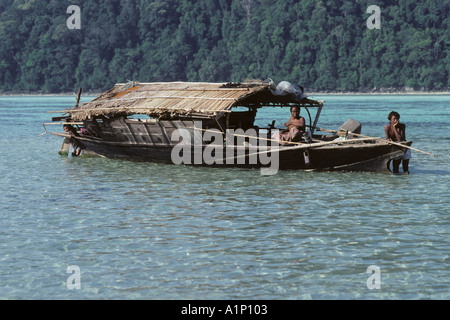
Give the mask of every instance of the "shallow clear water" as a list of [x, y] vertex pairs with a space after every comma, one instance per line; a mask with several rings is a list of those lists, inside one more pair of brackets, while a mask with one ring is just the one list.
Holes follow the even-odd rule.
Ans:
[[[0, 299], [358, 299], [450, 299], [449, 220], [449, 96], [313, 96], [326, 101], [319, 126], [336, 130], [348, 117], [363, 122], [363, 134], [382, 137], [387, 115], [392, 110], [398, 111], [407, 127], [407, 138], [414, 141], [413, 147], [433, 153], [436, 157], [414, 152], [409, 175], [357, 173], [280, 172], [273, 176], [261, 176], [259, 170], [197, 168], [94, 158], [61, 157], [57, 154], [63, 139], [49, 135], [39, 136], [44, 130], [42, 124], [55, 115], [45, 112], [74, 106], [75, 97], [0, 97]], [[67, 267], [74, 265], [80, 268], [81, 289], [69, 289]], [[380, 267], [380, 289], [369, 290], [367, 268], [373, 265]], [[262, 114], [261, 123], [272, 118], [284, 120], [285, 115]]]

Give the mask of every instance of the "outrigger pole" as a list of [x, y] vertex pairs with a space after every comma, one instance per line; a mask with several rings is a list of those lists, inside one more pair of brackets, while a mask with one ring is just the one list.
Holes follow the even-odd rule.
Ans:
[[346, 131], [340, 130], [341, 131], [322, 129], [324, 128], [317, 128], [317, 130], [332, 133], [348, 133], [348, 134], [364, 138], [370, 138], [378, 140], [394, 145], [401, 147], [406, 148], [419, 152], [435, 157], [435, 155], [431, 153], [426, 152], [412, 147], [398, 143], [380, 138], [378, 137], [372, 137], [364, 135], [358, 134], [351, 132], [351, 133]]

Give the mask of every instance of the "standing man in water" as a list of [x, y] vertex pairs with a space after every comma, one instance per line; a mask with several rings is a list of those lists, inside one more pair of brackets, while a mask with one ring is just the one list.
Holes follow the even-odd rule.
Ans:
[[[385, 130], [386, 140], [397, 142], [406, 141], [406, 132], [405, 134], [406, 125], [399, 122], [400, 118], [399, 112], [391, 111], [388, 116], [389, 124], [385, 126]], [[403, 156], [393, 160], [393, 172], [398, 174], [400, 164], [403, 159], [402, 167], [404, 173], [409, 173], [409, 160], [411, 157], [411, 151], [412, 150], [408, 149]]]

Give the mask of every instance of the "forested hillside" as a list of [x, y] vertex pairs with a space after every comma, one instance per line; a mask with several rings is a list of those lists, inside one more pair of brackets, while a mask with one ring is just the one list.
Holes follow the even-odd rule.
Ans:
[[[33, 92], [72, 92], [81, 87], [86, 90], [105, 90], [120, 82], [131, 80], [143, 82], [162, 81], [207, 81], [222, 82], [272, 78], [276, 82], [287, 80], [315, 90], [338, 90], [363, 91], [379, 88], [447, 90], [449, 86], [450, 54], [450, 0], [407, 0], [389, 1], [367, 0], [123, 0], [0, 0], [0, 92], [12, 91]], [[381, 29], [369, 29], [366, 24], [371, 14], [366, 11], [370, 5], [377, 5], [381, 10]], [[67, 20], [72, 16], [66, 10], [72, 4], [80, 7], [81, 29], [68, 29]]]

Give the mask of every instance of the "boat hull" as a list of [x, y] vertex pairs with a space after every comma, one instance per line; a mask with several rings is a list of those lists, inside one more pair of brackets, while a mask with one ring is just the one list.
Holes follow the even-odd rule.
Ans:
[[[90, 138], [79, 137], [75, 139], [85, 147], [85, 152], [109, 158], [123, 159], [185, 165], [223, 167], [255, 168], [270, 167], [282, 170], [307, 170], [330, 171], [355, 171], [390, 172], [389, 163], [394, 159], [400, 157], [405, 153], [406, 149], [401, 147], [377, 141], [336, 144], [315, 147], [313, 143], [304, 147], [284, 146], [266, 151], [262, 151], [258, 147], [246, 146], [234, 146], [221, 149], [205, 145], [199, 146], [177, 146], [166, 144], [147, 144], [116, 142]], [[409, 146], [413, 142], [404, 142], [405, 146]], [[211, 150], [217, 151], [211, 154]]]

